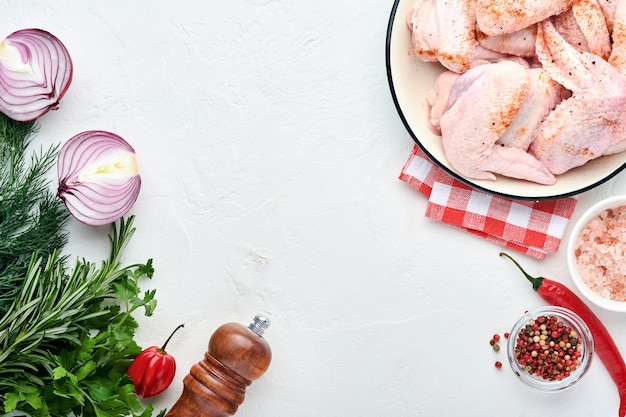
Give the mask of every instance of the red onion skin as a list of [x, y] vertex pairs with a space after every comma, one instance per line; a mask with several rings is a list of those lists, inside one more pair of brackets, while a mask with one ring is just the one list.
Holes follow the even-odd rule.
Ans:
[[[141, 187], [141, 178], [136, 167], [134, 149], [121, 137], [111, 132], [96, 130], [79, 133], [66, 142], [59, 152], [57, 169], [59, 178], [59, 184], [57, 194], [64, 202], [67, 208], [74, 217], [83, 223], [95, 226], [109, 224], [119, 219], [129, 211], [136, 201]], [[119, 154], [127, 158], [125, 163], [111, 157]]]
[[73, 77], [73, 64], [68, 51], [61, 41], [49, 32], [35, 28], [17, 30], [0, 43], [0, 58], [3, 50], [14, 46], [21, 56], [21, 64], [28, 64], [35, 72], [29, 76], [13, 69], [0, 59], [0, 111], [12, 119], [25, 122], [37, 119], [51, 110], [57, 109], [60, 101], [68, 89]]

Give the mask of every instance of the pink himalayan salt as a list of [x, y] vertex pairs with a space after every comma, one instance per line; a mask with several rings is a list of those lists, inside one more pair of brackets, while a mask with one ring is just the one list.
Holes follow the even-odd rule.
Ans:
[[589, 221], [581, 231], [576, 243], [575, 255], [577, 268], [582, 280], [590, 289], [604, 298], [617, 301], [626, 301], [626, 263], [623, 259], [626, 249], [626, 206], [621, 206], [615, 209], [607, 209]]

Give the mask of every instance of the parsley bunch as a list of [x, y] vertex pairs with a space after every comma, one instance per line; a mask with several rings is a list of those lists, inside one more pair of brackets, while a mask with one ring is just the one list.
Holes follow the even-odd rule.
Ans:
[[69, 415], [102, 417], [151, 416], [154, 408], [150, 405], [144, 407], [133, 392], [133, 383], [125, 373], [131, 361], [141, 350], [133, 339], [137, 323], [132, 314], [136, 309], [145, 308], [145, 315], [150, 316], [156, 306], [155, 290], [140, 292], [139, 278], [153, 276], [152, 259], [143, 264], [121, 266], [120, 256], [135, 231], [131, 217], [127, 220], [121, 219], [118, 227], [114, 223], [110, 236], [110, 255], [100, 266], [84, 260], [77, 260], [72, 271], [67, 271], [59, 251], [54, 250], [44, 263], [42, 256], [33, 255], [30, 260], [23, 285], [7, 312], [0, 320], [0, 395], [3, 400], [1, 411], [8, 412], [18, 410], [26, 412], [33, 417], [65, 417]]

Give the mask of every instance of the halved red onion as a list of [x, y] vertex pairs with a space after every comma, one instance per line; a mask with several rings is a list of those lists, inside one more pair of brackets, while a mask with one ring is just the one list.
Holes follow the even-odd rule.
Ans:
[[89, 225], [102, 225], [116, 221], [126, 214], [134, 204], [139, 194], [141, 183], [134, 149], [121, 137], [111, 132], [95, 130], [80, 133], [67, 141], [59, 151], [57, 168], [59, 183], [57, 195], [63, 200], [70, 213], [78, 220]]
[[58, 104], [70, 85], [73, 74], [73, 66], [69, 53], [61, 41], [50, 33], [40, 29], [24, 29], [15, 32], [0, 42], [0, 112], [17, 121], [28, 121], [36, 119], [51, 110], [58, 108]]

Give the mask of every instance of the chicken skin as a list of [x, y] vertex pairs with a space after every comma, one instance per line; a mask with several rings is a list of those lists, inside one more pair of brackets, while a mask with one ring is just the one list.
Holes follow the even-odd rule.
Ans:
[[601, 8], [597, 0], [578, 0], [573, 4], [571, 9], [580, 28], [587, 42], [590, 52], [606, 60], [611, 52], [611, 40], [609, 31]]
[[578, 0], [476, 0], [475, 14], [478, 27], [483, 33], [494, 36], [517, 31], [530, 26], [554, 15], [561, 14], [570, 8]]
[[560, 174], [583, 164], [608, 152], [614, 152], [626, 138], [626, 78], [617, 69], [597, 55], [578, 51], [563, 39], [549, 19], [538, 25], [537, 38], [537, 48], [538, 58], [552, 78], [573, 92], [572, 97], [563, 101], [552, 111], [541, 125], [528, 151], [542, 162], [553, 174]]
[[569, 98], [570, 94], [565, 88], [553, 80], [543, 68], [528, 68], [529, 84], [525, 100], [511, 123], [507, 129], [497, 141], [499, 145], [516, 147], [527, 151], [535, 135], [535, 131], [541, 124], [552, 110], [565, 98]]
[[606, 60], [611, 52], [611, 39], [609, 30], [605, 18], [597, 0], [579, 0], [569, 9], [565, 12], [553, 18], [553, 23], [557, 31], [562, 35], [564, 39], [578, 50], [593, 53]]
[[505, 60], [500, 62], [476, 66], [459, 77], [453, 85], [448, 98], [448, 108], [441, 117], [440, 122], [444, 151], [451, 165], [461, 174], [469, 178], [495, 180], [497, 174], [523, 179], [547, 185], [555, 183], [555, 178], [539, 161], [521, 148], [499, 145], [495, 143], [507, 129], [524, 102], [530, 82], [527, 68], [512, 61]]
[[476, 34], [479, 44], [486, 49], [508, 55], [517, 57], [530, 58], [535, 55], [536, 27], [537, 26], [533, 25], [514, 32], [498, 35], [490, 36], [478, 31]]
[[597, 0], [601, 10], [604, 16], [609, 32], [613, 32], [613, 25], [617, 6], [620, 0]]
[[[556, 29], [567, 42], [580, 51], [591, 52], [586, 38], [580, 27], [572, 9], [571, 8], [564, 12], [558, 15], [553, 18], [553, 23]], [[533, 45], [533, 51], [535, 54], [535, 45]]]
[[441, 136], [440, 122], [441, 116], [444, 114], [448, 107], [448, 99], [453, 86], [460, 74], [450, 71], [445, 71], [438, 76], [434, 86], [427, 94], [426, 99], [428, 106], [428, 111], [427, 124], [429, 129], [435, 134]]
[[613, 44], [611, 53], [609, 59], [609, 63], [619, 70], [622, 74], [626, 75], [626, 1], [619, 1], [615, 0], [617, 3], [614, 10], [613, 30], [611, 35]]
[[503, 58], [503, 54], [483, 48], [476, 38], [476, 30], [474, 8], [474, 0], [418, 0], [409, 11], [406, 17], [407, 23], [411, 32], [414, 51], [417, 56], [427, 61], [439, 62], [448, 69], [458, 73], [463, 73], [474, 65]]

